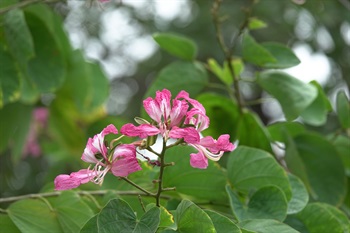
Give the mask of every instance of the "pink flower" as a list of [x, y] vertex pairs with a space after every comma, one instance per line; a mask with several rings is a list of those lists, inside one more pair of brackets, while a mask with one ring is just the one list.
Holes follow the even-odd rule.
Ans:
[[[190, 98], [187, 92], [183, 91], [180, 92], [175, 99], [173, 99], [171, 105], [171, 94], [169, 90], [165, 89], [164, 90], [156, 92], [156, 96], [154, 99], [150, 97], [144, 100], [143, 103], [145, 110], [155, 123], [153, 124], [142, 124], [139, 126], [134, 126], [131, 124], [124, 125], [121, 129], [121, 133], [128, 136], [137, 136], [141, 138], [147, 138], [145, 137], [156, 135], [160, 133], [166, 140], [177, 133], [171, 131], [178, 130], [184, 124], [192, 125], [199, 132], [205, 129], [209, 126], [209, 119], [205, 114], [205, 109], [198, 101]], [[191, 105], [191, 109], [189, 110], [190, 105]]]
[[105, 175], [109, 172], [116, 176], [126, 176], [141, 169], [136, 157], [136, 150], [135, 145], [129, 144], [121, 144], [108, 153], [109, 149], [104, 143], [104, 139], [105, 135], [112, 133], [117, 135], [118, 131], [113, 125], [109, 125], [103, 129], [101, 133], [96, 135], [92, 138], [89, 138], [86, 147], [82, 156], [82, 160], [89, 163], [94, 163], [95, 165], [93, 169], [83, 169], [77, 172], [74, 172], [69, 175], [64, 174], [57, 176], [54, 182], [55, 184], [55, 190], [65, 190], [75, 188], [83, 184], [91, 181], [97, 184], [102, 184]]
[[[220, 136], [218, 140], [214, 140], [211, 136], [207, 136], [203, 138], [196, 140], [199, 136], [198, 131], [188, 130], [182, 132], [179, 130], [175, 133], [171, 133], [170, 137], [175, 138], [183, 138], [186, 143], [191, 146], [197, 149], [199, 153], [195, 154], [194, 153], [190, 154], [190, 163], [192, 167], [197, 168], [203, 169], [207, 168], [208, 164], [208, 159], [215, 161], [217, 161], [222, 157], [223, 153], [229, 151], [233, 151], [236, 146], [229, 141], [229, 135], [225, 134]], [[190, 129], [192, 128], [187, 128]]]

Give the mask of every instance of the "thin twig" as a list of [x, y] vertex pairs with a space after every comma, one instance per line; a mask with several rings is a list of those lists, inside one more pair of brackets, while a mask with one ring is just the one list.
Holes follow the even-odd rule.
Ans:
[[121, 177], [121, 179], [125, 180], [125, 181], [135, 187], [149, 196], [154, 196], [155, 198], [156, 194], [150, 192], [143, 188], [127, 178], [128, 177]]
[[[0, 198], [0, 203], [13, 202], [24, 199], [35, 199], [49, 197], [53, 197], [58, 196], [63, 192], [59, 191], [55, 191], [57, 192], [53, 192], [34, 194], [30, 194], [18, 196], [2, 198]], [[124, 191], [104, 190], [97, 190], [95, 191], [77, 191], [75, 192], [79, 195], [87, 195], [85, 196], [94, 195], [104, 195], [108, 193], [109, 192], [113, 192], [117, 194], [118, 195], [126, 195], [139, 196], [137, 195], [146, 196], [150, 196], [150, 195], [146, 193], [142, 193], [134, 191]], [[171, 199], [170, 198], [169, 196], [163, 196], [162, 194], [161, 198], [167, 199]]]

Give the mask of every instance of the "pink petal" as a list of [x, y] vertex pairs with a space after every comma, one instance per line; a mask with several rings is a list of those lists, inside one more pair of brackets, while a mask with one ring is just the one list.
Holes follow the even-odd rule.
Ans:
[[230, 136], [227, 134], [223, 134], [225, 135], [222, 135], [218, 138], [217, 143], [217, 147], [220, 148], [220, 151], [232, 151], [237, 147], [234, 144], [229, 141]]
[[191, 127], [184, 128], [180, 128], [176, 126], [174, 126], [169, 133], [169, 137], [178, 139], [179, 138], [183, 138], [185, 142], [193, 144], [199, 143], [200, 136], [198, 132], [195, 128]]
[[89, 138], [85, 149], [84, 148], [84, 153], [82, 155], [81, 159], [86, 162], [91, 163], [97, 163], [98, 161], [95, 156], [96, 153], [98, 153], [98, 151], [92, 144], [93, 139], [91, 138]]
[[196, 153], [198, 154], [193, 154], [195, 153], [190, 154], [190, 165], [195, 168], [204, 169], [206, 169], [208, 166], [208, 159], [200, 152]]
[[156, 135], [160, 133], [160, 130], [156, 127], [152, 125], [146, 124], [142, 124], [138, 126], [134, 126], [133, 124], [129, 123], [124, 125], [123, 125], [120, 131], [121, 131], [121, 133], [127, 136], [138, 137], [143, 138], [147, 138], [145, 137]]
[[130, 144], [122, 144], [115, 149], [113, 156], [113, 161], [111, 171], [115, 176], [126, 176], [141, 169], [141, 168], [136, 157], [136, 149], [134, 145]]
[[117, 146], [114, 151], [113, 154], [113, 161], [119, 158], [136, 158], [136, 149], [135, 145], [131, 144], [122, 144], [118, 146]]
[[149, 97], [143, 101], [143, 105], [145, 110], [150, 117], [157, 122], [160, 122], [161, 120], [162, 113], [159, 106], [157, 102], [150, 97]]
[[67, 190], [75, 188], [83, 184], [88, 182], [93, 178], [95, 174], [91, 171], [87, 169], [83, 169], [76, 172], [74, 172], [69, 175], [63, 174], [56, 177], [54, 181], [55, 186], [55, 190]]
[[200, 110], [201, 112], [205, 114], [206, 113], [205, 109], [202, 104], [198, 102], [199, 101], [193, 99], [189, 97], [189, 94], [185, 91], [181, 91], [181, 93], [180, 91], [176, 97], [176, 99], [178, 99], [182, 98], [186, 100], [196, 109]]
[[156, 100], [159, 106], [163, 116], [165, 122], [166, 122], [169, 116], [171, 109], [170, 101], [171, 97], [171, 93], [169, 90], [165, 89], [161, 90], [163, 91], [157, 91], [156, 94], [155, 100]]
[[109, 125], [102, 130], [101, 134], [104, 138], [105, 135], [112, 134], [118, 134], [118, 130], [116, 128], [113, 124], [111, 124]]
[[171, 123], [170, 127], [177, 126], [181, 123], [187, 112], [189, 106], [188, 105], [186, 101], [174, 99], [173, 102], [173, 106], [170, 112], [170, 119]]
[[186, 117], [185, 124], [191, 124], [195, 125], [199, 132], [203, 131], [203, 130], [208, 128], [210, 122], [208, 116], [207, 116], [201, 111], [197, 109], [194, 108], [187, 112]]
[[137, 159], [135, 158], [127, 157], [115, 161], [112, 165], [111, 172], [116, 176], [123, 177], [127, 176], [131, 173], [138, 171], [142, 169], [138, 163]]

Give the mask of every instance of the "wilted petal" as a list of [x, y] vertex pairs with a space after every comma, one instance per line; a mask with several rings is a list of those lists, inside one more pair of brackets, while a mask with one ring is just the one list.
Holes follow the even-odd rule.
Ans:
[[123, 144], [115, 148], [113, 155], [113, 159], [111, 171], [115, 176], [126, 176], [131, 173], [132, 173], [142, 169], [141, 168], [136, 157], [136, 148], [134, 145], [130, 144]]
[[87, 169], [83, 169], [76, 172], [74, 172], [69, 175], [63, 174], [56, 177], [54, 181], [55, 186], [55, 190], [67, 190], [75, 188], [81, 185], [90, 181], [96, 175], [94, 171], [91, 171]]
[[198, 132], [195, 128], [191, 127], [184, 128], [180, 128], [176, 126], [174, 126], [169, 133], [169, 137], [178, 139], [179, 138], [183, 138], [186, 143], [189, 143], [194, 144], [199, 143], [200, 136]]
[[183, 119], [186, 115], [188, 108], [189, 107], [186, 101], [182, 100], [178, 100], [174, 99], [173, 102], [173, 106], [170, 112], [170, 123], [171, 121], [170, 127], [177, 126]]
[[156, 127], [152, 125], [146, 124], [142, 124], [138, 126], [136, 126], [130, 123], [123, 125], [120, 131], [121, 131], [121, 133], [127, 136], [138, 137], [143, 138], [147, 138], [145, 137], [156, 135], [160, 133], [160, 130]]
[[208, 166], [208, 160], [200, 151], [196, 154], [192, 153], [191, 155], [190, 153], [190, 165], [195, 168], [204, 169], [206, 169]]
[[218, 140], [214, 140], [213, 138], [209, 136], [205, 137], [200, 140], [200, 145], [206, 148], [212, 152], [213, 153], [217, 153], [221, 151], [230, 151], [234, 150], [235, 146], [229, 141], [230, 136], [228, 134], [224, 134], [219, 137]]

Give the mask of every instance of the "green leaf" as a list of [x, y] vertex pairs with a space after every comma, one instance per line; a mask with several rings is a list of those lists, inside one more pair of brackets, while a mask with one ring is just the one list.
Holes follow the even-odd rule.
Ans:
[[164, 187], [176, 187], [176, 191], [179, 193], [189, 195], [198, 199], [210, 200], [215, 201], [213, 200], [225, 201], [227, 197], [225, 190], [226, 179], [225, 174], [222, 170], [216, 163], [209, 161], [209, 165], [207, 169], [198, 169], [190, 166], [190, 154], [196, 151], [192, 147], [186, 146], [181, 147], [174, 147], [168, 150], [165, 157], [167, 163], [174, 162], [176, 166], [170, 166], [166, 168], [164, 172], [163, 183]]
[[[266, 128], [263, 124], [260, 119], [255, 113], [247, 111], [246, 111], [242, 113], [238, 122], [237, 135], [237, 140], [239, 140], [239, 144], [242, 145], [258, 148], [269, 152], [272, 153], [272, 151], [270, 143], [270, 137], [269, 133]], [[254, 134], [250, 133], [254, 131]]]
[[66, 233], [73, 232], [71, 233], [78, 232], [84, 225], [94, 214], [92, 210], [90, 209], [88, 205], [83, 202], [79, 195], [72, 191], [66, 191], [61, 194], [58, 198], [54, 200], [53, 206], [57, 215], [57, 218], [64, 232]]
[[[307, 182], [309, 182], [311, 187], [311, 196], [314, 200], [324, 202], [335, 205], [341, 204], [345, 197], [347, 189], [347, 183], [343, 164], [337, 153], [336, 149], [327, 140], [316, 134], [304, 134], [296, 137], [294, 141], [303, 166], [304, 166], [307, 177]], [[292, 158], [287, 158], [294, 155], [287, 154], [286, 160], [287, 164], [291, 171], [300, 170], [296, 165], [290, 167]], [[298, 163], [300, 163], [299, 159]]]
[[197, 99], [204, 107], [206, 110], [206, 114], [210, 120], [210, 127], [203, 132], [204, 135], [209, 135], [216, 138], [223, 134], [230, 134], [232, 140], [236, 137], [239, 117], [240, 117], [239, 107], [228, 98], [224, 96], [213, 93], [206, 93], [199, 95]]
[[307, 84], [285, 73], [276, 71], [267, 71], [259, 74], [258, 79], [258, 84], [266, 91], [277, 99], [280, 104], [287, 119], [288, 120], [292, 120], [299, 116], [314, 100], [317, 96], [317, 89], [313, 85]]
[[328, 98], [324, 92], [322, 88], [316, 81], [311, 81], [310, 84], [316, 87], [318, 91], [318, 94], [316, 98], [301, 114], [303, 121], [311, 125], [316, 126], [320, 126], [325, 124], [327, 120], [327, 113], [331, 111], [332, 109], [330, 102]]
[[8, 215], [0, 214], [0, 218], [1, 228], [3, 232], [14, 233], [19, 233], [21, 232], [12, 221]]
[[247, 194], [252, 191], [255, 191], [263, 187], [273, 185], [279, 187], [284, 193], [288, 202], [291, 198], [291, 188], [289, 184], [288, 177], [284, 170], [276, 161], [270, 154], [262, 150], [247, 147], [243, 146], [240, 146], [229, 155], [228, 168], [228, 178], [232, 185], [237, 191], [242, 192]]
[[338, 117], [340, 124], [341, 125], [343, 129], [349, 129], [350, 127], [350, 103], [344, 91], [340, 91], [337, 93], [336, 104]]
[[210, 217], [214, 225], [215, 229], [217, 233], [228, 233], [226, 232], [235, 233], [241, 233], [241, 231], [237, 225], [232, 221], [228, 218], [214, 211], [210, 210], [205, 210], [206, 214]]
[[240, 227], [247, 230], [262, 233], [297, 233], [299, 232], [292, 228], [287, 225], [275, 220], [269, 219], [255, 219], [253, 220], [247, 220], [239, 223], [239, 227]]
[[[104, 104], [108, 97], [109, 93], [109, 83], [107, 78], [102, 71], [99, 65], [87, 62], [84, 58], [82, 52], [79, 50], [77, 50], [72, 53], [70, 68], [67, 74], [67, 78], [63, 88], [67, 91], [62, 93], [64, 95], [70, 95], [76, 106], [76, 107], [80, 113], [88, 115], [95, 111]], [[84, 87], [85, 88], [81, 88], [83, 83]]]
[[94, 216], [89, 220], [87, 221], [85, 225], [81, 228], [80, 233], [98, 233], [99, 231], [98, 225], [97, 224], [98, 214]]
[[208, 83], [208, 78], [207, 73], [205, 69], [202, 64], [195, 62], [188, 62], [178, 61], [171, 64], [162, 69], [150, 87], [144, 97], [154, 96], [157, 90], [162, 90], [165, 88], [171, 91], [172, 95], [176, 95], [182, 90], [187, 91], [193, 99]]
[[190, 39], [181, 35], [178, 35], [170, 33], [157, 33], [153, 34], [153, 36], [154, 40], [158, 43], [159, 46], [170, 54], [182, 59], [187, 60], [192, 60], [196, 57], [197, 51], [197, 47], [195, 43]]
[[176, 224], [175, 228], [171, 228], [176, 232], [183, 233], [191, 233], [195, 232], [208, 233], [215, 233], [216, 231], [214, 226], [209, 216], [201, 209], [193, 203], [187, 200], [183, 200], [179, 205], [176, 210], [175, 215], [175, 224]]
[[[173, 225], [174, 224], [174, 220], [173, 216], [167, 209], [162, 206], [159, 207], [160, 211], [160, 221], [157, 232], [159, 232], [164, 229]], [[151, 203], [146, 206], [146, 211], [147, 211], [156, 206], [155, 203]]]
[[254, 38], [252, 37], [251, 37], [248, 33], [243, 36], [243, 44], [242, 53], [244, 60], [248, 61], [249, 62], [258, 66], [262, 66], [262, 67], [266, 64], [274, 63], [277, 61], [276, 60], [270, 52], [262, 46], [256, 42]]
[[283, 221], [286, 217], [287, 213], [287, 201], [285, 196], [282, 190], [275, 186], [266, 186], [259, 189], [249, 198], [249, 202], [247, 206], [243, 205], [236, 194], [227, 186], [226, 189], [230, 198], [231, 209], [239, 222], [244, 220], [257, 219], [274, 219], [279, 221]]
[[308, 232], [349, 232], [350, 230], [349, 225], [350, 227], [350, 222], [348, 218], [345, 214], [335, 207], [324, 203], [310, 203], [299, 213], [296, 216], [305, 226]]
[[[17, 103], [10, 104], [6, 105], [3, 109], [0, 110], [0, 136], [1, 140], [0, 141], [0, 152], [7, 148], [12, 150], [11, 157], [15, 163], [20, 160], [22, 156], [23, 149], [25, 145], [30, 125], [32, 110], [32, 106], [21, 104], [17, 102]], [[26, 115], [28, 117], [22, 117]]]
[[250, 19], [249, 17], [248, 28], [250, 30], [252, 30], [259, 29], [267, 27], [267, 24], [263, 21], [255, 17], [251, 17]]
[[[208, 62], [209, 67], [212, 72], [224, 83], [229, 86], [234, 82], [233, 77], [231, 74], [227, 61], [224, 62], [223, 68], [213, 59], [209, 59]], [[235, 76], [238, 76], [243, 72], [244, 68], [244, 64], [241, 59], [236, 58], [231, 60], [231, 63]]]
[[301, 62], [300, 61], [296, 56], [292, 50], [282, 44], [273, 42], [268, 42], [260, 44], [268, 51], [269, 51], [276, 60], [276, 62], [269, 62], [264, 64], [263, 67], [266, 68], [271, 68], [276, 69], [287, 68], [292, 67], [297, 65]]
[[343, 164], [345, 168], [346, 174], [349, 178], [350, 176], [350, 155], [349, 151], [350, 145], [350, 138], [345, 136], [340, 135], [336, 137], [332, 144], [334, 145], [339, 155], [342, 160]]
[[309, 200], [309, 196], [306, 188], [301, 180], [297, 177], [292, 174], [289, 173], [288, 175], [290, 186], [291, 184], [292, 192], [292, 197], [288, 204], [288, 207], [287, 214], [294, 214], [300, 212], [307, 204]]
[[25, 16], [31, 33], [33, 38], [35, 50], [35, 57], [29, 60], [28, 65], [28, 76], [30, 81], [37, 87], [39, 91], [44, 92], [51, 92], [57, 90], [63, 84], [65, 77], [65, 73], [66, 69], [63, 54], [55, 40], [54, 35], [50, 33], [49, 29], [48, 29], [43, 21], [35, 15], [27, 12]]
[[5, 105], [9, 103], [14, 102], [20, 98], [20, 79], [21, 79], [18, 68], [15, 63], [10, 54], [6, 51], [0, 45], [0, 58], [1, 64], [0, 75], [1, 79], [0, 80], [0, 110]]
[[276, 123], [269, 125], [267, 128], [270, 134], [271, 138], [275, 141], [284, 142], [286, 141], [285, 134], [286, 133], [287, 133], [292, 137], [294, 137], [300, 134], [305, 132], [305, 128], [304, 127], [301, 123], [297, 122], [276, 122]]
[[26, 23], [23, 12], [19, 9], [15, 9], [10, 11], [4, 15], [4, 25], [5, 37], [11, 53], [22, 66], [26, 63], [28, 59], [33, 57], [35, 53], [34, 50], [34, 46], [33, 42], [32, 37]]
[[35, 200], [27, 199], [25, 200], [21, 200], [11, 204], [7, 211], [11, 219], [21, 232], [33, 233], [42, 232], [47, 232], [48, 229], [53, 232], [62, 232], [62, 230], [57, 219], [55, 212], [50, 210], [47, 204], [41, 200]]
[[142, 216], [140, 220], [136, 218], [135, 214], [129, 205], [124, 201], [120, 199], [112, 199], [108, 203], [101, 211], [98, 215], [90, 219], [82, 229], [81, 232], [95, 232], [99, 233], [110, 232], [122, 232], [145, 233], [153, 233], [157, 230], [160, 220], [160, 211], [158, 207], [154, 207], [149, 210]]

